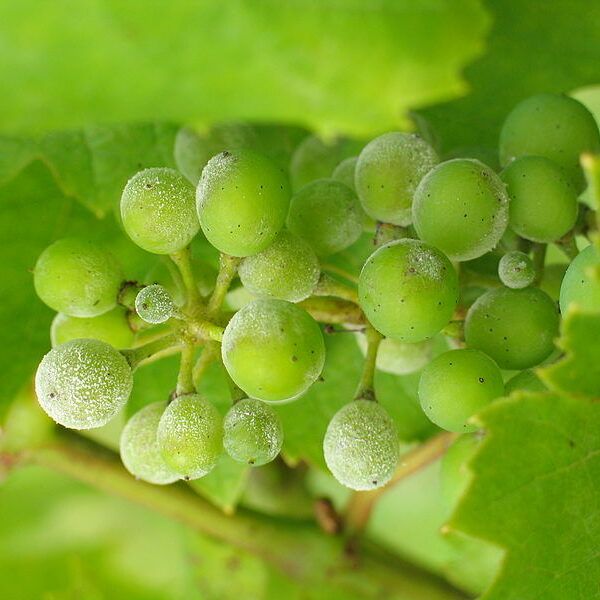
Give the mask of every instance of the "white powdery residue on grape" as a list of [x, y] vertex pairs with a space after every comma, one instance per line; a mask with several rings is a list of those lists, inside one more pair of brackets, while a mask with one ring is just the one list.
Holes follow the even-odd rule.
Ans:
[[157, 284], [153, 284], [142, 289], [138, 294], [135, 301], [135, 305], [136, 311], [141, 318], [148, 323], [157, 324], [163, 323], [169, 319], [172, 315], [174, 310], [174, 304], [170, 294], [164, 286]]
[[406, 262], [409, 269], [414, 269], [415, 274], [420, 275], [431, 281], [439, 281], [443, 279], [445, 275], [444, 264], [436, 252], [419, 242], [415, 241], [410, 244]]

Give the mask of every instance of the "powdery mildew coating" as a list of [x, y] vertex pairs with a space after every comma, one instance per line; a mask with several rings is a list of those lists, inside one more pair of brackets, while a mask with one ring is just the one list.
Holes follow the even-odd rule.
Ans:
[[200, 478], [210, 472], [215, 466], [222, 451], [222, 441], [223, 433], [221, 416], [218, 411], [210, 401], [196, 394], [187, 394], [177, 398], [168, 405], [159, 423], [157, 434], [158, 444], [163, 458], [168, 466], [187, 480]]
[[298, 302], [310, 296], [318, 281], [320, 274], [320, 266], [317, 256], [308, 243], [299, 237], [286, 230], [282, 230], [271, 245], [260, 253], [244, 259], [239, 268], [239, 276], [245, 288], [257, 297], [272, 297], [293, 302]]
[[405, 226], [412, 222], [411, 208], [415, 191], [420, 181], [439, 161], [437, 154], [429, 144], [416, 134], [390, 132], [377, 137], [366, 145], [359, 156], [356, 167], [355, 184], [358, 195], [366, 213], [373, 218], [388, 223]]
[[135, 310], [142, 320], [152, 324], [158, 324], [166, 322], [173, 314], [174, 308], [173, 300], [169, 292], [164, 286], [157, 284], [153, 284], [143, 288], [137, 295], [135, 302]]
[[36, 393], [40, 404], [47, 414], [58, 423], [68, 428], [77, 429], [88, 429], [102, 426], [109, 422], [121, 409], [129, 397], [133, 383], [131, 368], [122, 354], [106, 343], [92, 339], [76, 339], [56, 347], [43, 357], [37, 371], [35, 381]]
[[150, 168], [139, 172], [130, 179], [124, 189], [121, 200], [121, 214], [124, 227], [127, 233], [136, 244], [148, 252], [159, 254], [168, 254], [176, 252], [188, 245], [200, 229], [195, 207], [195, 189], [186, 178], [175, 170], [168, 168]]
[[263, 465], [271, 461], [279, 454], [283, 441], [283, 429], [279, 418], [272, 408], [260, 400], [250, 399], [242, 399], [230, 408], [224, 420], [224, 437], [223, 442], [226, 451], [234, 460], [256, 466]]
[[498, 269], [498, 275], [503, 284], [510, 288], [519, 289], [529, 286], [533, 281], [535, 277], [535, 271], [531, 259], [525, 254], [519, 251], [512, 251], [502, 256], [499, 262]]
[[328, 467], [337, 480], [345, 486], [355, 490], [366, 490], [378, 488], [386, 484], [391, 478], [399, 460], [400, 447], [396, 427], [386, 410], [376, 402], [364, 400], [358, 400], [351, 402], [340, 409], [329, 423], [324, 440], [324, 456]]
[[137, 478], [155, 484], [168, 484], [180, 479], [180, 476], [169, 468], [161, 456], [157, 442], [157, 428], [161, 417], [166, 407], [166, 402], [157, 402], [144, 407], [129, 419], [122, 432], [120, 440], [120, 453], [122, 461], [127, 470]]

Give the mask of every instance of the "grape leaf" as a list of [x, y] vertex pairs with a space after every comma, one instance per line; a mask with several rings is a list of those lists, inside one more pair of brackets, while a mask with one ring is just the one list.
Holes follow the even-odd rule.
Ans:
[[0, 129], [6, 132], [52, 130], [81, 126], [94, 122], [137, 122], [152, 119], [210, 123], [227, 120], [277, 121], [303, 124], [322, 132], [372, 133], [406, 124], [405, 110], [461, 94], [466, 90], [458, 72], [482, 50], [488, 20], [478, 1], [350, 0], [236, 0], [225, 3], [215, 0], [194, 3], [178, 0], [162, 5], [158, 14], [145, 2], [122, 2], [118, 0], [94, 0], [87, 3], [24, 1], [5, 5], [0, 26], [0, 80], [4, 81]]
[[477, 416], [487, 433], [479, 451], [469, 463], [475, 477], [449, 523], [451, 527], [504, 548], [506, 553], [502, 569], [493, 585], [481, 598], [487, 600], [585, 600], [600, 599], [600, 565], [598, 561], [600, 528], [600, 485], [600, 405], [550, 393], [518, 393], [496, 402]]

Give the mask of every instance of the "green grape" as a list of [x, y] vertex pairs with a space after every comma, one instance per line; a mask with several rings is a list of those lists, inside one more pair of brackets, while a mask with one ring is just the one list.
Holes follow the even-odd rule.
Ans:
[[202, 229], [209, 242], [221, 252], [238, 257], [250, 256], [262, 251], [270, 245], [284, 225], [289, 205], [289, 185], [283, 170], [266, 157], [248, 150], [239, 150], [234, 152], [223, 152], [213, 157], [204, 168], [197, 190], [197, 209]]
[[224, 364], [233, 381], [250, 397], [266, 401], [276, 402], [294, 399], [307, 391], [320, 375], [324, 365], [325, 351], [322, 333], [316, 321], [307, 313], [297, 306], [285, 301], [273, 299], [262, 299], [250, 303], [237, 312], [227, 325], [222, 342], [222, 355]]
[[177, 168], [190, 182], [192, 185], [196, 186], [200, 178], [202, 170], [210, 158], [212, 154], [207, 154], [209, 149], [206, 141], [195, 131], [187, 127], [182, 127], [176, 134], [174, 146], [174, 157]]
[[438, 156], [432, 147], [418, 135], [391, 131], [376, 138], [367, 144], [360, 154], [356, 165], [355, 184], [360, 201], [366, 213], [374, 219], [382, 222], [405, 226], [412, 222], [412, 213], [411, 208], [415, 191], [420, 181], [438, 162]]
[[530, 288], [518, 290], [503, 288], [491, 290], [480, 296], [467, 313], [465, 324], [465, 339], [467, 346], [481, 350], [490, 356], [502, 369], [525, 369], [538, 365], [551, 354], [554, 348], [553, 340], [557, 336], [559, 319], [555, 304], [548, 295], [537, 288]]
[[325, 461], [330, 471], [341, 484], [353, 490], [369, 490], [383, 486], [390, 480], [398, 463], [400, 452], [398, 433], [395, 424], [385, 409], [376, 402], [365, 400], [355, 400], [344, 406], [333, 416], [327, 428], [323, 446]]
[[512, 161], [501, 174], [501, 178], [506, 184], [510, 199], [509, 210], [509, 225], [519, 236], [532, 241], [546, 243], [552, 242], [562, 237], [572, 228], [576, 221], [578, 210], [577, 194], [572, 184], [560, 168], [547, 158], [535, 156], [525, 156]]
[[120, 440], [120, 451], [121, 459], [126, 469], [137, 478], [150, 483], [161, 485], [173, 483], [181, 478], [165, 462], [162, 457], [157, 442], [157, 429], [166, 406], [166, 402], [155, 402], [144, 407], [129, 419], [122, 432]]
[[342, 183], [332, 179], [321, 179], [313, 182], [300, 189], [292, 198], [287, 219], [288, 229], [308, 242], [319, 256], [326, 256], [340, 251], [352, 245], [361, 235], [363, 217], [357, 197], [352, 190]]
[[597, 311], [600, 306], [600, 252], [594, 245], [590, 245], [577, 255], [566, 270], [560, 289], [560, 304], [561, 312], [566, 315], [570, 306], [575, 305], [584, 310], [591, 311]]
[[339, 181], [344, 184], [356, 194], [355, 175], [356, 165], [358, 161], [358, 156], [353, 156], [345, 159], [338, 164], [333, 171], [331, 177], [333, 179]]
[[[392, 374], [403, 375], [415, 372], [421, 369], [430, 361], [433, 351], [433, 340], [430, 339], [414, 343], [404, 343], [391, 338], [383, 338], [380, 343], [377, 354], [376, 363], [376, 368], [381, 371]], [[356, 333], [355, 337], [362, 354], [366, 357], [368, 344], [365, 335], [361, 333]]]
[[471, 349], [457, 349], [443, 353], [430, 362], [424, 370], [419, 381], [418, 394], [422, 409], [431, 421], [447, 431], [462, 432], [475, 431], [477, 427], [466, 422], [471, 417], [505, 392], [500, 370], [494, 361], [482, 352]]
[[199, 224], [195, 209], [194, 186], [182, 175], [172, 168], [150, 168], [139, 172], [130, 179], [124, 188], [121, 199], [121, 217], [126, 232], [135, 243], [146, 251], [157, 254], [171, 254], [181, 250], [189, 244], [199, 231]]
[[148, 323], [155, 324], [163, 323], [173, 316], [175, 310], [175, 306], [172, 298], [169, 292], [164, 286], [158, 284], [154, 284], [142, 288], [138, 293], [135, 300], [135, 308], [137, 313], [141, 319]]
[[52, 321], [50, 332], [51, 344], [55, 347], [74, 339], [89, 338], [96, 339], [107, 343], [116, 348], [128, 348], [133, 343], [134, 333], [129, 324], [126, 310], [120, 306], [115, 308], [99, 316], [87, 318], [71, 317], [59, 312]]
[[534, 392], [542, 392], [547, 391], [546, 387], [535, 373], [530, 370], [524, 370], [514, 376], [506, 382], [505, 389], [506, 396], [515, 391], [520, 390]]
[[519, 251], [512, 251], [502, 256], [499, 262], [498, 269], [498, 274], [500, 279], [503, 284], [510, 288], [519, 289], [527, 287], [534, 281], [535, 275], [535, 269], [532, 261], [527, 254]]
[[44, 303], [55, 310], [76, 317], [92, 317], [100, 315], [112, 309], [116, 304], [118, 295], [123, 278], [119, 264], [113, 256], [102, 248], [87, 240], [76, 238], [65, 238], [55, 242], [45, 249], [39, 257], [34, 270], [34, 285], [37, 294]]
[[591, 113], [577, 100], [562, 95], [540, 94], [528, 98], [519, 103], [506, 118], [501, 131], [499, 148], [501, 165], [506, 166], [516, 158], [527, 155], [542, 156], [553, 161], [562, 168], [573, 182], [578, 192], [585, 188], [585, 181], [579, 162], [580, 154], [587, 152], [598, 152], [600, 148], [600, 136], [597, 125]]
[[281, 230], [271, 245], [258, 254], [244, 259], [239, 268], [239, 275], [242, 283], [246, 289], [256, 296], [277, 298], [293, 302], [297, 302], [310, 296], [319, 279], [320, 273], [320, 267], [318, 259], [311, 246], [301, 238], [286, 230]]
[[432, 170], [423, 178], [416, 191], [413, 206], [413, 218], [414, 226], [420, 238], [438, 248], [452, 260], [464, 261], [476, 258], [493, 249], [504, 234], [508, 221], [509, 201], [503, 183], [491, 169], [479, 161], [470, 159], [454, 159], [440, 164]]
[[378, 331], [387, 337], [410, 343], [419, 342], [430, 338], [437, 333], [450, 321], [458, 299], [458, 277], [449, 260], [438, 250], [421, 241], [409, 239], [403, 239], [386, 244], [374, 252], [365, 263], [360, 275], [358, 288], [360, 304], [368, 319]]
[[283, 429], [279, 417], [272, 408], [260, 400], [250, 399], [242, 399], [230, 408], [225, 417], [223, 425], [224, 429], [223, 444], [227, 453], [236, 461], [256, 466], [260, 466], [270, 462], [279, 454], [283, 441]]
[[456, 441], [449, 447], [442, 459], [440, 467], [441, 489], [442, 497], [448, 509], [452, 509], [465, 493], [472, 479], [472, 473], [469, 467], [469, 463], [475, 454], [482, 440], [482, 436], [478, 433], [467, 433], [460, 435]]
[[223, 428], [221, 415], [211, 402], [196, 394], [187, 394], [176, 398], [166, 408], [160, 420], [157, 431], [157, 440], [161, 455], [168, 467], [187, 480], [196, 479], [205, 476], [214, 468], [222, 452]]
[[90, 339], [75, 339], [54, 348], [43, 358], [36, 372], [35, 385], [38, 401], [46, 413], [59, 424], [72, 429], [88, 429], [102, 426], [109, 422], [121, 409], [130, 395], [133, 383], [132, 371], [125, 357], [106, 342]]

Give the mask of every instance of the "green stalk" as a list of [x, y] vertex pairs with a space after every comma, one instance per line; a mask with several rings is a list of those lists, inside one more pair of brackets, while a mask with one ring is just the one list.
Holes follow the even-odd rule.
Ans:
[[231, 283], [237, 272], [241, 259], [239, 258], [224, 254], [220, 255], [220, 267], [219, 271], [213, 292], [208, 302], [207, 309], [207, 314], [209, 318], [214, 318], [220, 310]]
[[159, 354], [173, 350], [173, 349], [182, 347], [184, 343], [179, 333], [171, 333], [138, 347], [121, 351], [129, 363], [132, 369], [136, 369], [142, 363], [154, 357]]
[[188, 344], [183, 347], [181, 354], [180, 365], [176, 389], [176, 396], [187, 394], [194, 393], [195, 389], [193, 375], [194, 359], [195, 349], [193, 345]]
[[187, 308], [193, 311], [196, 307], [200, 305], [202, 301], [195, 279], [192, 268], [191, 257], [191, 250], [189, 246], [177, 252], [170, 255], [171, 259], [179, 269], [186, 296], [186, 304]]
[[365, 335], [367, 339], [368, 346], [362, 373], [357, 388], [354, 399], [357, 400], [365, 400], [376, 401], [374, 386], [374, 376], [376, 368], [376, 361], [379, 346], [383, 336], [370, 325], [365, 328]]
[[314, 296], [324, 296], [337, 297], [358, 304], [358, 296], [357, 291], [353, 288], [332, 278], [323, 272], [313, 292]]

